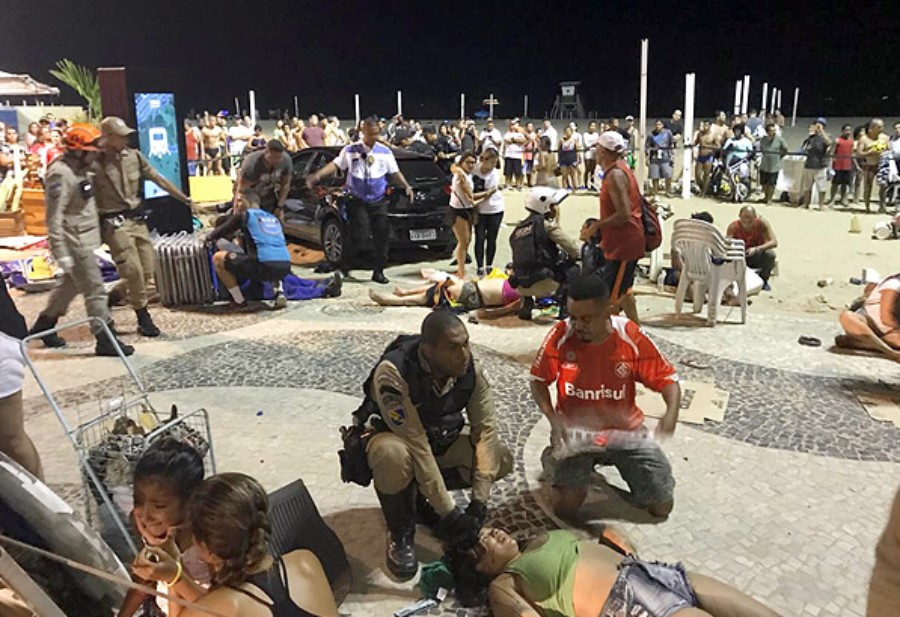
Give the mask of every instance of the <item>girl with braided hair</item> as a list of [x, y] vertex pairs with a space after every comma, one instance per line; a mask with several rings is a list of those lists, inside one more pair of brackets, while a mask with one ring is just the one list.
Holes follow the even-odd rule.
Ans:
[[[223, 473], [208, 478], [195, 491], [188, 508], [188, 518], [201, 557], [213, 571], [210, 591], [196, 601], [199, 606], [221, 615], [240, 617], [337, 617], [337, 610], [332, 592], [321, 564], [310, 550], [296, 550], [282, 556], [273, 556], [269, 550], [269, 535], [268, 500], [265, 491], [255, 479], [241, 473]], [[206, 617], [206, 613], [199, 610], [185, 610], [181, 617]]]

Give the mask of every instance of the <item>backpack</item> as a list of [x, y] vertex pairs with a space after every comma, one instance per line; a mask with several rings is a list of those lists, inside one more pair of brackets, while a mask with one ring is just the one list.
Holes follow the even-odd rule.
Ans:
[[659, 217], [655, 208], [642, 193], [640, 196], [641, 218], [642, 224], [644, 230], [645, 252], [650, 252], [658, 248], [662, 242], [662, 228]]

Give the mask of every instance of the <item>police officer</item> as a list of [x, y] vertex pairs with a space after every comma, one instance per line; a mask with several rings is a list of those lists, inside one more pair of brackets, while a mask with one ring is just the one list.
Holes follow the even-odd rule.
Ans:
[[[51, 253], [64, 274], [61, 284], [52, 290], [47, 307], [41, 312], [30, 333], [35, 334], [54, 328], [60, 316], [64, 315], [73, 298], [80, 293], [84, 296], [87, 315], [110, 323], [110, 318], [106, 294], [101, 273], [94, 251], [100, 247], [101, 241], [98, 217], [89, 170], [96, 156], [99, 131], [89, 124], [76, 123], [66, 132], [63, 143], [66, 151], [49, 165], [46, 178], [46, 223]], [[98, 356], [117, 356], [116, 347], [100, 326], [91, 325], [97, 341], [95, 351]], [[41, 338], [46, 347], [62, 347], [66, 342], [56, 334], [47, 334]], [[125, 355], [133, 354], [134, 348], [117, 341]]]
[[[510, 279], [510, 285], [517, 289], [523, 300], [519, 315], [520, 319], [530, 319], [535, 297], [540, 298], [556, 296], [561, 318], [565, 317], [565, 282], [577, 269], [572, 264], [580, 258], [580, 252], [575, 242], [564, 233], [558, 223], [558, 205], [569, 195], [565, 190], [548, 187], [533, 187], [526, 196], [525, 207], [530, 215], [517, 225], [510, 236], [514, 274]], [[568, 261], [561, 264], [559, 258], [560, 250], [566, 254]]]
[[[420, 336], [399, 336], [387, 349], [365, 384], [366, 401], [355, 415], [356, 424], [366, 423], [376, 431], [367, 444], [367, 458], [388, 530], [386, 553], [388, 569], [402, 581], [414, 577], [418, 569], [414, 539], [417, 509], [420, 515], [431, 515], [440, 535], [446, 539], [477, 533], [484, 521], [492, 483], [512, 470], [512, 454], [499, 442], [491, 388], [480, 368], [472, 359], [467, 330], [458, 317], [446, 311], [434, 311], [423, 322]], [[471, 500], [464, 512], [456, 506], [453, 496], [447, 491], [471, 487]]]
[[[140, 208], [143, 199], [139, 195], [143, 180], [150, 180], [177, 199], [190, 206], [190, 198], [155, 170], [140, 152], [127, 146], [129, 137], [134, 131], [121, 118], [110, 116], [103, 119], [100, 126], [102, 137], [102, 155], [98, 163], [94, 182], [98, 210], [100, 214], [102, 239], [108, 246], [127, 291], [128, 300], [137, 315], [138, 331], [142, 336], [155, 337], [161, 334], [147, 310], [148, 298], [147, 288], [151, 285], [154, 274], [154, 253], [146, 222], [146, 215]], [[110, 303], [114, 305], [122, 292], [118, 286], [111, 294]]]
[[[383, 272], [388, 256], [390, 233], [387, 205], [388, 178], [402, 187], [410, 204], [415, 198], [414, 192], [401, 172], [391, 149], [379, 142], [380, 130], [377, 118], [371, 116], [363, 121], [360, 141], [344, 147], [336, 158], [321, 169], [307, 176], [307, 185], [310, 189], [322, 179], [341, 171], [346, 174], [348, 224], [351, 237], [344, 244], [341, 268], [347, 275], [352, 257], [361, 262], [358, 250], [371, 242], [375, 251], [372, 280], [377, 283], [386, 285], [389, 281]], [[356, 255], [349, 255], [351, 245], [356, 248]]]

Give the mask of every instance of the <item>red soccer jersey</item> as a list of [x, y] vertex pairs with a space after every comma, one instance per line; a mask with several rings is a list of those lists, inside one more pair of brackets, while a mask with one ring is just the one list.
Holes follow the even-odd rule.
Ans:
[[614, 429], [625, 430], [637, 430], [643, 423], [644, 414], [635, 403], [635, 382], [638, 381], [654, 391], [660, 391], [667, 385], [678, 381], [676, 370], [661, 354], [657, 347], [643, 332], [638, 325], [623, 317], [612, 316], [613, 333], [599, 345], [580, 341], [568, 321], [557, 323], [547, 335], [533, 363], [531, 371], [532, 378], [549, 384], [557, 382], [557, 412], [565, 416], [568, 424], [596, 430]]

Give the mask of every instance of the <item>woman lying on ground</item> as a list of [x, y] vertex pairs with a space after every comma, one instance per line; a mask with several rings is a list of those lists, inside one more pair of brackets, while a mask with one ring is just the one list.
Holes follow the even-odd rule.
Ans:
[[[296, 550], [279, 557], [271, 555], [268, 544], [270, 529], [267, 494], [255, 479], [240, 473], [223, 473], [208, 478], [196, 490], [188, 508], [188, 517], [200, 555], [213, 572], [211, 590], [196, 601], [199, 606], [220, 615], [239, 617], [337, 617], [337, 610], [332, 591], [320, 562], [310, 550]], [[207, 617], [208, 613], [197, 609], [185, 609], [181, 617]]]
[[835, 345], [840, 348], [877, 352], [895, 361], [900, 363], [900, 273], [883, 279], [878, 285], [871, 284], [867, 287], [862, 300], [849, 310], [843, 311], [839, 317], [839, 321], [846, 333], [835, 338]]
[[521, 306], [521, 297], [505, 278], [485, 278], [476, 282], [466, 281], [443, 272], [424, 269], [421, 274], [433, 284], [411, 289], [404, 289], [397, 287], [392, 294], [385, 294], [370, 290], [369, 297], [381, 306], [417, 306], [435, 308], [450, 302], [461, 305], [468, 310], [478, 310], [477, 317], [484, 319], [496, 318], [516, 313]]
[[486, 588], [492, 614], [497, 617], [617, 617], [621, 615], [647, 617], [778, 617], [775, 613], [747, 595], [706, 576], [686, 572], [680, 564], [672, 565], [645, 561], [589, 540], [580, 540], [570, 531], [560, 530], [544, 533], [521, 550], [515, 540], [502, 530], [484, 528], [473, 547], [448, 552], [448, 560], [457, 582], [457, 597], [466, 605], [483, 604]]

